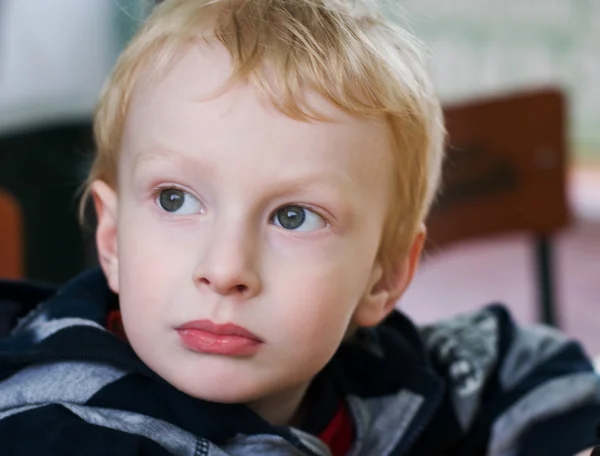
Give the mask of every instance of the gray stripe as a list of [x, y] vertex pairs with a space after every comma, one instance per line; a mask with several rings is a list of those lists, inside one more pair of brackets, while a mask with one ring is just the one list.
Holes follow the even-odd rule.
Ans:
[[314, 453], [318, 455], [325, 456], [332, 456], [331, 452], [326, 444], [322, 440], [315, 436], [295, 428], [291, 428], [291, 430], [301, 441], [304, 445]]
[[97, 408], [71, 404], [61, 404], [87, 422], [93, 424], [120, 431], [145, 437], [157, 443], [175, 456], [197, 456], [196, 448], [202, 445], [201, 441], [192, 434], [172, 424], [148, 416], [120, 410]]
[[63, 318], [54, 320], [46, 321], [40, 324], [33, 325], [27, 328], [27, 331], [32, 334], [36, 343], [49, 337], [64, 328], [74, 326], [83, 326], [94, 327], [103, 331], [107, 331], [102, 326], [90, 320], [78, 318]]
[[123, 377], [127, 372], [107, 365], [88, 362], [62, 362], [58, 363], [37, 365], [27, 367], [0, 383], [0, 411], [23, 405], [55, 402], [84, 403], [104, 386]]
[[[307, 453], [294, 446], [282, 437], [273, 435], [255, 435], [249, 436], [243, 435], [239, 435], [222, 446], [222, 450], [211, 444], [209, 454], [212, 456], [305, 456]], [[319, 455], [330, 455], [329, 451], [323, 454], [324, 443], [318, 448], [308, 447]], [[305, 434], [294, 429], [294, 433], [306, 444]], [[311, 441], [317, 438], [311, 437]]]
[[36, 325], [40, 325], [47, 322], [51, 320], [49, 311], [47, 308], [47, 303], [42, 303], [29, 312], [29, 313], [19, 320], [17, 324], [11, 332], [11, 335], [26, 331], [31, 327]]
[[403, 390], [394, 395], [364, 400], [356, 397], [348, 397], [348, 404], [354, 416], [357, 428], [355, 446], [350, 452], [350, 456], [370, 456], [374, 455], [383, 456], [390, 454], [404, 436], [424, 401], [423, 397], [407, 390]]
[[[40, 405], [37, 404], [33, 405], [29, 405], [10, 409], [0, 412], [0, 420], [7, 418], [13, 415], [33, 409], [39, 407], [39, 406]], [[44, 405], [48, 405], [46, 404], [41, 404]]]
[[492, 429], [492, 434], [489, 445], [488, 456], [510, 456], [516, 453], [520, 437], [534, 424], [554, 416], [567, 412], [583, 405], [600, 402], [600, 378], [595, 374], [590, 372], [564, 376], [548, 382], [530, 392], [499, 417]]
[[519, 383], [536, 368], [553, 356], [559, 351], [568, 343], [569, 339], [564, 335], [558, 331], [551, 328], [539, 325], [535, 325], [526, 329], [520, 329], [517, 334], [502, 364], [500, 372], [500, 382], [504, 390], [509, 390]]

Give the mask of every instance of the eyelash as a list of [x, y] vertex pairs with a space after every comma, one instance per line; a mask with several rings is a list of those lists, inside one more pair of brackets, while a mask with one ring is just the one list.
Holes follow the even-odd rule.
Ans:
[[149, 193], [149, 196], [153, 199], [154, 199], [159, 196], [162, 191], [166, 190], [173, 189], [188, 193], [192, 193], [190, 191], [178, 185], [172, 184], [159, 184], [151, 189]]

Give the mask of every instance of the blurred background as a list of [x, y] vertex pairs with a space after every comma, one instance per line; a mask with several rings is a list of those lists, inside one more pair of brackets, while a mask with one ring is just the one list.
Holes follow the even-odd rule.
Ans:
[[[506, 303], [521, 322], [546, 321], [581, 339], [591, 352], [600, 353], [600, 103], [600, 4], [597, 0], [396, 0], [404, 9], [399, 20], [427, 44], [431, 52], [431, 70], [445, 108], [449, 133], [448, 162], [444, 171], [446, 186], [429, 219], [431, 241], [414, 284], [398, 305], [422, 323], [497, 301]], [[93, 149], [90, 126], [95, 99], [116, 57], [143, 18], [149, 2], [142, 0], [0, 0], [0, 276], [29, 278], [59, 284], [95, 262], [91, 233], [81, 229], [77, 220], [77, 191], [85, 176]]]

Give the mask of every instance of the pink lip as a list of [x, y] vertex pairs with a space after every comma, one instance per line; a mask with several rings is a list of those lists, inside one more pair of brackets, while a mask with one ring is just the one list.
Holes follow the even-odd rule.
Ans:
[[199, 320], [186, 323], [176, 328], [184, 346], [190, 350], [202, 353], [232, 356], [248, 356], [254, 354], [260, 347], [263, 342], [259, 337], [244, 328], [232, 323], [221, 324], [217, 324], [209, 320]]

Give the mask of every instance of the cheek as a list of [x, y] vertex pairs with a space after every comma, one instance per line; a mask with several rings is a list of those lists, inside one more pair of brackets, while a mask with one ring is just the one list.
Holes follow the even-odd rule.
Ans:
[[191, 243], [194, 239], [189, 229], [185, 230], [163, 221], [159, 221], [145, 206], [139, 207], [133, 202], [126, 201], [119, 216], [119, 244], [120, 262], [124, 264], [127, 269], [148, 273], [173, 270], [181, 267], [187, 259], [191, 258], [195, 249]]
[[271, 246], [268, 265], [263, 274], [267, 285], [279, 302], [274, 310], [283, 321], [290, 321], [289, 325], [298, 333], [306, 330], [306, 335], [327, 333], [342, 338], [356, 307], [364, 295], [370, 276], [377, 248], [376, 235], [371, 239], [356, 235], [356, 236], [331, 237], [322, 242], [300, 245], [294, 243]]
[[191, 247], [168, 237], [159, 225], [144, 218], [143, 214], [136, 215], [136, 211], [125, 208], [124, 216], [119, 218], [120, 223], [118, 236], [120, 289], [120, 296], [123, 307], [143, 306], [145, 311], [150, 311], [161, 303], [165, 305], [170, 301], [169, 296], [175, 290], [179, 289], [183, 282], [191, 277], [190, 271], [186, 264], [190, 256]]
[[316, 351], [328, 351], [335, 350], [343, 338], [354, 311], [364, 292], [366, 283], [363, 265], [330, 260], [324, 261], [296, 262], [293, 267], [285, 263], [271, 271], [270, 289], [276, 301], [269, 311], [270, 320], [278, 323], [272, 326], [278, 340], [297, 345], [297, 349], [310, 349]]

